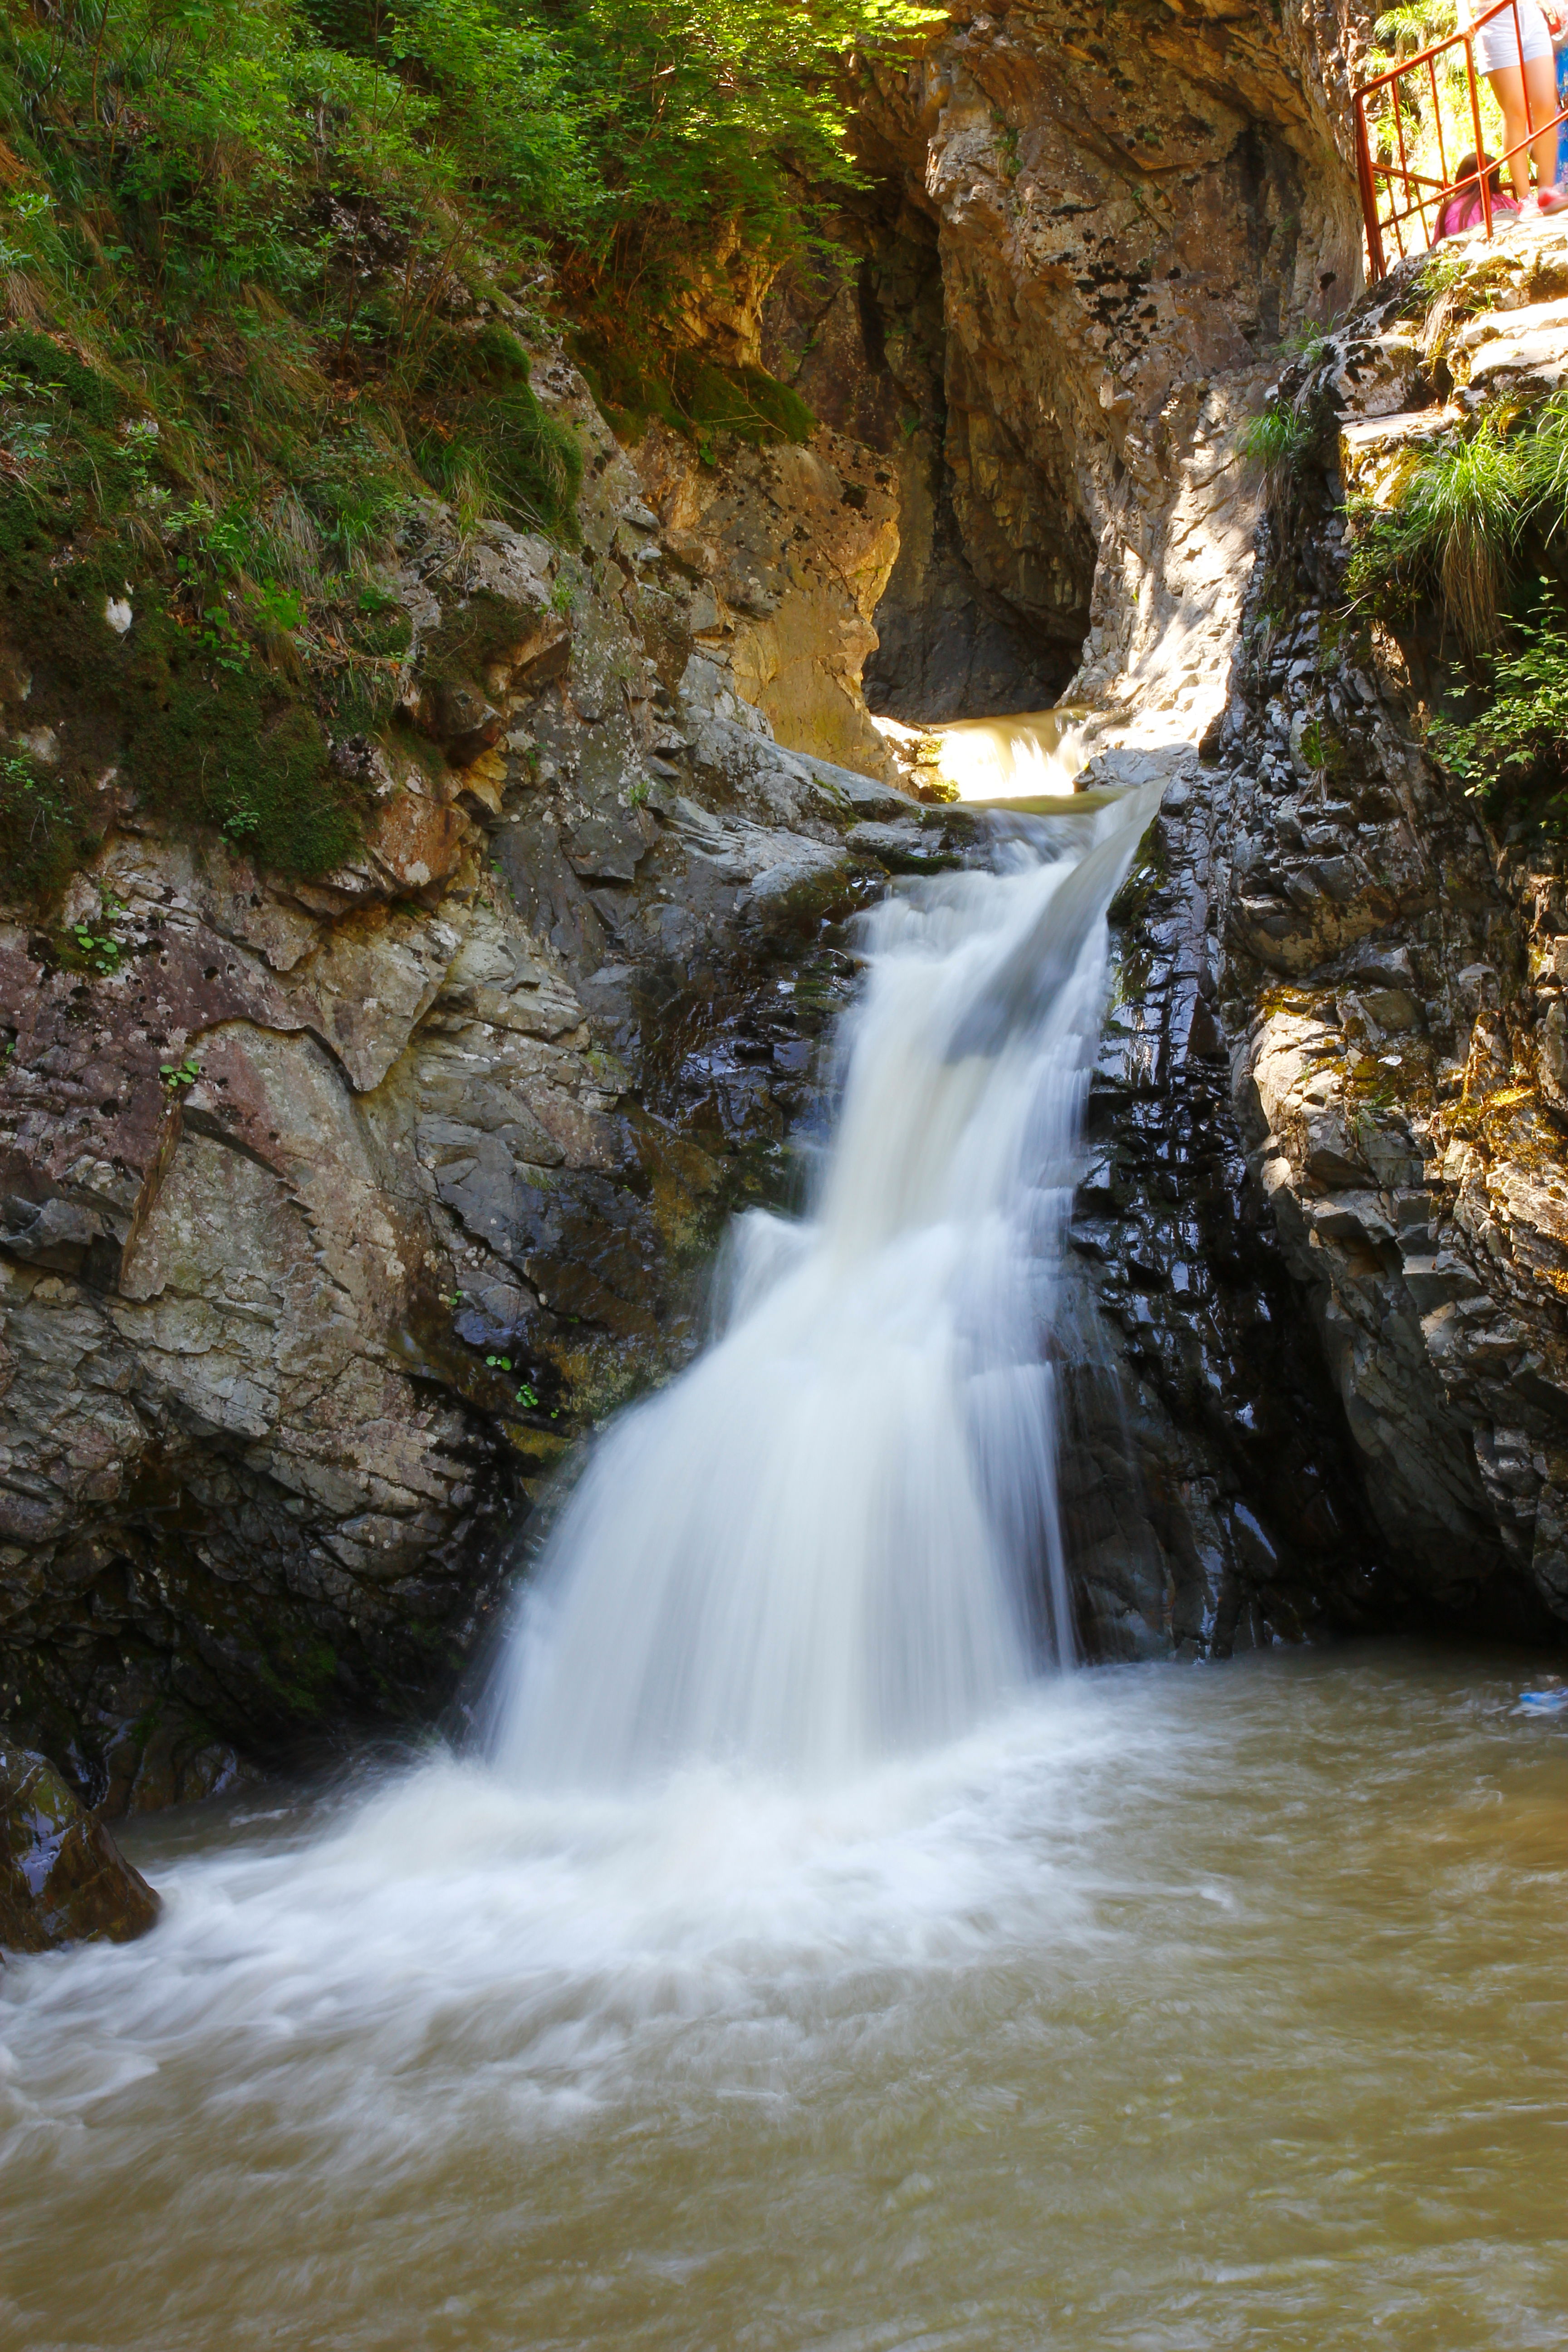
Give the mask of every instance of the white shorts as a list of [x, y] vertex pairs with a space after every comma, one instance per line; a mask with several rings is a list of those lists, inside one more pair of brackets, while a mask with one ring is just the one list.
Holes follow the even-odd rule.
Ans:
[[1480, 70], [1489, 74], [1521, 64], [1519, 35], [1522, 35], [1524, 62], [1552, 58], [1553, 48], [1546, 21], [1536, 0], [1518, 0], [1518, 34], [1512, 9], [1509, 9], [1476, 32], [1474, 42], [1476, 60]]

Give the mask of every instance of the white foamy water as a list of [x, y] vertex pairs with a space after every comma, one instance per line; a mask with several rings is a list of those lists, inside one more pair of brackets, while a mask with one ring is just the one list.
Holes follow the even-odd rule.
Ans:
[[523, 1786], [616, 1788], [695, 1759], [836, 1777], [955, 1738], [1018, 1693], [1039, 1666], [1070, 1661], [1071, 1633], [1055, 1502], [1055, 1407], [1048, 1356], [1060, 1228], [1071, 1202], [1089, 1063], [1103, 1008], [1107, 907], [1156, 804], [1146, 792], [1073, 823], [1022, 828], [1003, 850], [1004, 870], [948, 875], [887, 902], [871, 921], [869, 985], [845, 1039], [841, 1107], [813, 1214], [797, 1223], [756, 1212], [734, 1233], [730, 1321], [715, 1346], [668, 1391], [624, 1417], [598, 1444], [532, 1579], [492, 1696], [489, 1748], [501, 1773]]

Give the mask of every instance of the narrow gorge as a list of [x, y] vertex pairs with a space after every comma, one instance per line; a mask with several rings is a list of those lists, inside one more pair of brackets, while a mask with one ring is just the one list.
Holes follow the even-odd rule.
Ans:
[[[367, 166], [356, 212], [336, 179], [381, 14], [322, 4], [277, 15], [320, 70], [306, 222], [338, 309], [310, 345], [332, 436], [289, 425], [264, 558], [233, 537], [241, 417], [262, 364], [305, 376], [288, 294], [236, 268], [235, 324], [183, 331], [209, 429], [155, 408], [156, 364], [32, 290], [26, 239], [74, 206], [101, 270], [119, 251], [82, 166], [37, 183], [65, 101], [39, 98], [0, 170], [15, 237], [0, 272], [0, 801], [15, 892], [0, 911], [0, 1940], [1, 1990], [2, 2135], [39, 2168], [28, 2284], [0, 2307], [19, 2345], [1018, 2345], [1285, 2343], [1545, 2342], [1561, 2231], [1492, 2145], [1475, 2160], [1472, 2271], [1441, 2270], [1394, 2113], [1405, 2077], [1426, 2131], [1497, 2095], [1463, 2017], [1429, 2018], [1413, 1959], [1385, 2032], [1345, 1992], [1329, 2089], [1309, 2023], [1356, 1967], [1315, 1886], [1353, 1877], [1373, 1943], [1405, 1934], [1412, 1821], [1448, 1895], [1434, 1965], [1486, 1979], [1510, 2067], [1552, 2063], [1535, 1906], [1563, 1878], [1556, 1749], [1514, 1748], [1503, 1707], [1568, 1642], [1568, 882], [1559, 727], [1478, 782], [1472, 742], [1510, 638], [1464, 638], [1441, 561], [1394, 538], [1424, 465], [1563, 427], [1568, 230], [1543, 217], [1367, 284], [1350, 107], [1375, 36], [1363, 0], [1077, 0], [831, 12], [845, 145], [793, 243], [706, 225], [646, 348], [614, 329], [622, 246], [540, 235], [498, 261], [509, 109], [545, 105], [546, 173], [578, 155], [566, 110], [594, 8], [484, 10], [485, 79], [438, 10], [409, 6], [395, 68], [433, 110], [475, 76], [423, 247]], [[36, 40], [69, 46], [147, 209], [155, 137], [53, 0]], [[1519, 494], [1511, 546], [1562, 603], [1556, 512]], [[134, 2179], [114, 2279], [85, 2281], [96, 2201]], [[1118, 2164], [1082, 2205], [1047, 2120]], [[810, 2282], [773, 2247], [744, 2185], [772, 2178]], [[1331, 2156], [1346, 2137], [1367, 2156], [1373, 2253]], [[1269, 2171], [1274, 2103], [1293, 2153], [1242, 2221], [1247, 2158]], [[255, 2203], [228, 2277], [198, 2255]], [[483, 184], [488, 257], [450, 224]], [[394, 307], [429, 347], [395, 375]], [[1212, 2107], [1157, 2087], [1226, 2074]], [[1192, 2158], [1192, 2243], [1172, 2180]]]

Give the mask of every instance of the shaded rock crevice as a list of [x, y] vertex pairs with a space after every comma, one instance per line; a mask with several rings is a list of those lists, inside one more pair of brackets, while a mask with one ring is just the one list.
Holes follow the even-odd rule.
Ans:
[[[835, 234], [859, 258], [850, 270], [793, 271], [774, 289], [763, 317], [767, 363], [818, 412], [883, 456], [897, 485], [898, 554], [874, 612], [877, 642], [863, 674], [866, 700], [877, 713], [919, 721], [1043, 707], [1053, 701], [1073, 674], [1087, 624], [1095, 551], [1086, 529], [1058, 497], [1045, 513], [1050, 487], [1034, 482], [1018, 451], [985, 449], [978, 505], [970, 425], [981, 444], [996, 437], [984, 412], [951, 378], [942, 264], [937, 223], [889, 183], [837, 217]], [[996, 563], [991, 518], [1004, 472], [1037, 512], [1036, 537], [1071, 545], [1058, 594], [1023, 599], [1016, 563]], [[984, 509], [985, 528], [965, 532], [960, 502], [978, 524]]]

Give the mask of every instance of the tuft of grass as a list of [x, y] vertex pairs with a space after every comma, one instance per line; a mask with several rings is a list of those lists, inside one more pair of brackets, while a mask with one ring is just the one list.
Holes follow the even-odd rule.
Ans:
[[1568, 394], [1559, 394], [1531, 413], [1500, 403], [1481, 414], [1468, 435], [1453, 436], [1420, 457], [1384, 509], [1364, 502], [1350, 509], [1353, 542], [1346, 583], [1352, 600], [1384, 611], [1411, 608], [1426, 594], [1436, 594], [1467, 651], [1482, 654], [1498, 644], [1506, 604], [1516, 583], [1522, 550], [1532, 541], [1551, 551], [1568, 516]]
[[574, 434], [545, 412], [531, 388], [529, 353], [513, 330], [494, 320], [474, 335], [451, 326], [434, 337], [418, 373], [416, 392], [432, 422], [413, 439], [412, 453], [425, 480], [453, 502], [463, 528], [492, 513], [570, 542], [575, 539], [574, 511], [583, 472], [583, 450]]
[[1568, 427], [1568, 413], [1547, 424], [1544, 441], [1535, 447], [1533, 435], [1511, 433], [1508, 411], [1483, 413], [1469, 435], [1447, 440], [1420, 458], [1385, 509], [1364, 505], [1351, 510], [1354, 541], [1346, 583], [1353, 600], [1411, 602], [1425, 591], [1436, 593], [1466, 648], [1476, 653], [1494, 646], [1524, 523], [1550, 502], [1560, 443]]
[[1507, 261], [1494, 257], [1480, 260], [1460, 247], [1453, 247], [1429, 254], [1416, 275], [1409, 307], [1421, 316], [1421, 350], [1424, 362], [1430, 366], [1441, 357], [1451, 333], [1461, 321], [1495, 309], [1502, 294]]
[[1318, 436], [1313, 420], [1293, 404], [1277, 402], [1248, 421], [1239, 436], [1238, 447], [1244, 458], [1260, 467], [1267, 506], [1279, 525], [1287, 522], [1295, 506], [1306, 461]]
[[1310, 371], [1321, 364], [1330, 347], [1330, 332], [1320, 321], [1302, 320], [1281, 341], [1280, 351], [1293, 359], [1301, 361]]

